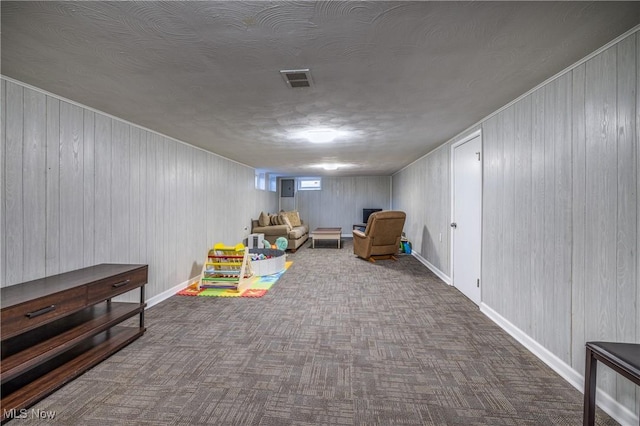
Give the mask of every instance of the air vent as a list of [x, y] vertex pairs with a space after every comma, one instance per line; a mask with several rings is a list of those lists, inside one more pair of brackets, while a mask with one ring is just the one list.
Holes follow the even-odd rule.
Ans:
[[280, 72], [285, 82], [289, 87], [294, 88], [311, 87], [312, 81], [309, 69], [299, 69], [297, 70], [281, 70]]

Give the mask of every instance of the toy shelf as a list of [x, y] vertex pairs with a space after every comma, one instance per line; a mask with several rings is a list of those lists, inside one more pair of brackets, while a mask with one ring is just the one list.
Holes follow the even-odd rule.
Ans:
[[198, 284], [198, 290], [205, 288], [209, 288], [228, 289], [238, 291], [242, 291], [249, 285], [251, 276], [253, 275], [249, 253], [241, 243], [233, 247], [225, 245], [221, 243], [217, 243], [213, 248], [209, 250], [206, 261], [203, 266], [201, 278]]

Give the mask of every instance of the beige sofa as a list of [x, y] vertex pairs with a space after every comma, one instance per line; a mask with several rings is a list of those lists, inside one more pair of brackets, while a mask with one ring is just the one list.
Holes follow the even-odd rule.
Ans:
[[260, 224], [259, 219], [252, 219], [251, 223], [252, 229], [251, 233], [260, 233], [264, 234], [264, 239], [274, 244], [277, 238], [284, 237], [288, 242], [288, 249], [294, 252], [309, 239], [309, 226], [300, 220], [300, 226], [290, 226], [287, 224], [278, 224], [262, 226]]

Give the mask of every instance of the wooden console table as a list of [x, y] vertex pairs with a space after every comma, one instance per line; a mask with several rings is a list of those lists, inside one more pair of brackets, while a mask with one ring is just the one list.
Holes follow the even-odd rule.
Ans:
[[[94, 366], [139, 337], [145, 332], [144, 319], [144, 287], [148, 278], [148, 265], [101, 264], [94, 266], [7, 287], [1, 289], [1, 363], [0, 367], [2, 418], [4, 422]], [[140, 303], [111, 302], [111, 298], [140, 288]], [[122, 326], [118, 324], [137, 315], [139, 319], [138, 326]]]

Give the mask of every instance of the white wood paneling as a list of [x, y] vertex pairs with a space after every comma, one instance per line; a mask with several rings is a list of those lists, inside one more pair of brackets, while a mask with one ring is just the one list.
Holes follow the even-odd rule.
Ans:
[[47, 122], [46, 145], [46, 246], [45, 261], [46, 275], [53, 275], [62, 272], [60, 266], [60, 100], [47, 95]]
[[[483, 197], [483, 276], [482, 299], [486, 306], [531, 338], [580, 375], [584, 373], [585, 342], [591, 340], [632, 341], [640, 343], [640, 293], [639, 286], [640, 210], [638, 165], [640, 158], [637, 135], [640, 128], [640, 72], [639, 48], [635, 33], [549, 82], [513, 104], [482, 121], [484, 152]], [[429, 227], [427, 217], [429, 195], [413, 190], [402, 190], [404, 185], [418, 185], [436, 176], [438, 165], [426, 159], [437, 159], [436, 150], [393, 176], [394, 205], [408, 206], [420, 221], [409, 226], [413, 236], [422, 227]], [[626, 408], [638, 413], [638, 390], [609, 370], [601, 367], [598, 373], [598, 386]]]
[[[634, 297], [638, 289], [636, 270], [637, 255], [636, 251], [637, 239], [637, 200], [636, 183], [638, 178], [636, 158], [637, 142], [635, 130], [636, 78], [636, 37], [630, 37], [618, 43], [616, 52], [617, 90], [617, 128], [616, 126], [618, 155], [617, 198], [617, 247], [616, 258], [617, 262], [616, 305], [616, 340], [626, 342], [635, 340], [636, 330], [636, 311], [640, 307], [636, 307]], [[617, 374], [617, 395], [621, 402], [629, 407], [636, 404], [635, 385]]]
[[513, 233], [516, 244], [514, 248], [513, 295], [515, 301], [514, 308], [514, 324], [527, 334], [531, 334], [531, 317], [532, 313], [531, 298], [531, 258], [529, 254], [531, 247], [532, 208], [532, 179], [531, 175], [532, 161], [532, 142], [531, 138], [532, 132], [532, 109], [531, 96], [530, 95], [514, 106], [515, 133], [514, 138], [514, 205], [515, 209], [514, 218], [515, 227]]
[[130, 157], [130, 176], [128, 192], [130, 209], [128, 218], [129, 222], [128, 246], [130, 251], [129, 256], [133, 263], [141, 263], [143, 258], [141, 254], [143, 242], [141, 231], [144, 223], [142, 213], [142, 207], [145, 202], [141, 191], [142, 181], [142, 177], [146, 175], [146, 170], [142, 166], [142, 130], [132, 126], [130, 130], [129, 159]]
[[152, 298], [199, 274], [208, 247], [216, 242], [236, 244], [242, 240], [252, 216], [256, 218], [262, 208], [273, 212], [277, 207], [277, 193], [254, 190], [253, 185], [253, 169], [125, 122], [6, 80], [2, 79], [2, 138], [2, 286], [103, 262], [147, 263], [150, 267], [146, 298]]
[[[140, 231], [143, 223], [141, 216], [141, 206], [145, 203], [141, 193], [142, 177], [147, 172], [141, 168], [141, 129], [128, 125], [128, 131], [129, 143], [127, 155], [129, 160], [129, 178], [128, 185], [122, 188], [128, 198], [127, 202], [129, 211], [128, 216], [123, 220], [128, 222], [128, 232], [126, 236], [126, 242], [128, 250], [127, 262], [132, 263], [146, 263], [144, 258], [141, 255], [141, 247], [145, 244]], [[118, 300], [134, 302], [139, 298], [139, 292], [132, 292], [119, 297]]]
[[166, 148], [163, 137], [159, 135], [154, 135], [152, 148], [156, 153], [155, 164], [156, 174], [155, 186], [156, 186], [154, 207], [156, 211], [154, 227], [153, 231], [156, 237], [154, 244], [154, 256], [150, 260], [156, 267], [158, 272], [156, 285], [162, 287], [168, 276], [168, 268], [166, 254], [168, 250], [167, 245], [174, 243], [168, 240], [168, 219], [167, 210], [169, 193], [168, 195], [167, 171]]
[[84, 157], [83, 148], [83, 136], [84, 132], [83, 119], [83, 112], [81, 108], [66, 102], [61, 102], [60, 107], [60, 235], [60, 267], [62, 271], [67, 271], [81, 268], [84, 262], [83, 245], [84, 201], [83, 162]]
[[[196, 244], [187, 244], [191, 251], [192, 256], [187, 259], [187, 263], [183, 266], [183, 270], [182, 274], [188, 278], [192, 277], [200, 273], [202, 264], [204, 260], [201, 253], [197, 251], [202, 247], [206, 248], [210, 247], [209, 243], [206, 237], [206, 232], [202, 232], [207, 229], [206, 191], [208, 187], [207, 156], [202, 154], [200, 151], [194, 150], [195, 164], [196, 172], [194, 176], [194, 180], [191, 205], [196, 207], [192, 209], [193, 219], [193, 227], [192, 225], [193, 238]], [[244, 239], [244, 228], [241, 235]], [[255, 209], [247, 209], [249, 213]], [[248, 217], [243, 218], [248, 221]]]
[[130, 181], [130, 129], [128, 124], [117, 120], [112, 120], [111, 155], [111, 232], [110, 256], [111, 261], [118, 263], [126, 263], [130, 256], [129, 238], [130, 232], [130, 225], [129, 221], [130, 207], [129, 189]]
[[160, 138], [157, 134], [147, 133], [147, 180], [148, 184], [146, 198], [147, 209], [146, 222], [147, 246], [146, 263], [150, 265], [148, 278], [150, 286], [161, 286], [159, 254], [161, 241], [159, 234], [158, 218], [161, 211], [159, 207], [160, 188], [159, 177], [157, 140]]
[[[169, 192], [165, 200], [164, 212], [167, 217], [166, 223], [164, 245], [166, 249], [164, 260], [168, 269], [166, 278], [169, 282], [178, 283], [177, 265], [175, 261], [178, 252], [177, 239], [177, 214], [178, 206], [176, 202], [177, 196], [178, 181], [177, 176], [177, 143], [167, 138], [163, 138], [166, 151], [166, 167], [167, 177], [165, 191]], [[203, 248], [202, 252], [202, 256], [206, 255]], [[191, 239], [188, 244], [194, 244]]]
[[550, 347], [553, 343], [553, 331], [551, 327], [552, 320], [556, 318], [554, 306], [554, 301], [552, 296], [555, 292], [555, 286], [559, 283], [555, 274], [556, 253], [555, 236], [556, 229], [555, 222], [555, 192], [556, 188], [555, 153], [554, 120], [556, 116], [555, 94], [557, 90], [557, 83], [553, 81], [542, 89], [544, 93], [544, 109], [543, 150], [544, 177], [543, 208], [542, 212], [544, 219], [542, 233], [543, 238], [542, 275], [542, 280], [534, 283], [533, 286], [539, 286], [543, 295], [542, 304], [538, 307], [542, 312], [539, 334], [540, 338], [539, 342], [546, 347]]
[[219, 205], [216, 194], [217, 178], [218, 171], [217, 164], [217, 157], [213, 156], [208, 156], [206, 159], [206, 174], [207, 184], [202, 194], [198, 205], [205, 210], [205, 221], [206, 237], [207, 247], [213, 247], [215, 236], [215, 229], [210, 226], [206, 226], [208, 224], [212, 217], [215, 217], [215, 210], [217, 205]]
[[112, 151], [111, 148], [112, 126], [112, 119], [102, 114], [96, 114], [95, 117], [94, 147], [95, 155], [95, 175], [94, 179], [95, 185], [95, 200], [94, 213], [95, 229], [94, 254], [96, 263], [111, 262], [111, 212], [112, 208], [111, 197], [111, 189], [112, 185], [111, 174]]
[[571, 365], [579, 372], [584, 373], [585, 363], [584, 345], [586, 341], [585, 334], [585, 279], [586, 245], [585, 241], [586, 235], [586, 159], [585, 92], [585, 79], [586, 65], [582, 64], [572, 71], [573, 87], [572, 132], [572, 202], [573, 206], [572, 213], [573, 248], [572, 255], [572, 324]]
[[[640, 42], [639, 35], [635, 33], [634, 37], [636, 41], [636, 107], [635, 122], [636, 148], [640, 138], [640, 95], [639, 91], [640, 87]], [[640, 285], [638, 281], [640, 278], [640, 260], [636, 259], [636, 332], [635, 341], [640, 343]], [[636, 169], [636, 196], [637, 204], [636, 211], [640, 213], [640, 187], [640, 173]], [[636, 215], [636, 241], [635, 250], [637, 254], [640, 247], [640, 214]], [[640, 388], [636, 388], [636, 414], [640, 419]], [[640, 149], [636, 149], [636, 166], [640, 165]]]
[[448, 145], [441, 147], [420, 159], [410, 166], [393, 176], [392, 181], [393, 198], [392, 203], [394, 209], [405, 211], [407, 215], [405, 226], [405, 232], [415, 251], [446, 276], [450, 276], [450, 266], [449, 262], [450, 254], [450, 192], [449, 187], [450, 175], [450, 149]]
[[95, 264], [95, 195], [96, 191], [95, 184], [95, 113], [92, 111], [84, 110], [83, 124], [84, 128], [83, 133], [83, 184], [84, 188], [83, 197], [84, 212], [83, 221], [83, 266], [90, 266]]
[[[443, 253], [441, 264], [443, 270], [450, 270], [451, 266], [451, 255], [449, 243], [451, 234], [450, 221], [450, 210], [445, 206], [451, 206], [451, 191], [449, 190], [451, 186], [451, 171], [450, 150], [448, 146], [441, 153], [442, 156], [440, 160], [442, 165], [441, 172], [441, 181], [442, 189], [440, 193], [440, 206], [442, 206], [439, 210], [439, 227], [442, 234], [442, 240], [438, 249]], [[473, 131], [480, 130], [479, 126], [478, 128], [468, 132], [453, 140], [454, 143]]]
[[555, 80], [554, 107], [555, 112], [553, 137], [554, 141], [554, 179], [555, 183], [553, 204], [554, 208], [554, 269], [555, 284], [552, 290], [552, 314], [547, 316], [547, 327], [552, 338], [548, 348], [566, 363], [570, 362], [571, 331], [569, 326], [557, 330], [556, 324], [571, 324], [571, 285], [572, 235], [571, 170], [571, 74], [567, 73]]
[[5, 163], [6, 153], [6, 97], [6, 80], [0, 80], [0, 188], [0, 229], [4, 232], [0, 232], [0, 286], [4, 286], [6, 282], [5, 272], [6, 270], [6, 233], [3, 231], [6, 229], [5, 220], [6, 211], [5, 204], [6, 197], [5, 172], [6, 167]]
[[23, 203], [24, 223], [29, 223], [24, 228], [24, 274], [22, 279], [26, 281], [38, 278], [45, 274], [46, 203], [46, 188], [45, 184], [46, 162], [46, 95], [33, 90], [24, 89], [24, 136], [23, 167], [26, 172], [23, 175]]
[[24, 112], [23, 93], [23, 87], [7, 81], [6, 94], [7, 98], [6, 119], [6, 132], [5, 189], [5, 203], [6, 207], [4, 232], [6, 236], [6, 268], [5, 285], [10, 285], [23, 281], [24, 273], [24, 227], [23, 216], [24, 212], [23, 197], [23, 153], [24, 149], [23, 138], [23, 116]]
[[140, 186], [138, 195], [139, 199], [139, 210], [138, 214], [139, 226], [139, 232], [137, 237], [139, 241], [139, 257], [136, 262], [145, 264], [148, 263], [149, 241], [147, 222], [149, 203], [148, 192], [152, 183], [147, 179], [148, 175], [148, 145], [149, 133], [145, 130], [140, 130], [139, 172]]
[[[615, 286], [617, 274], [616, 255], [617, 250], [616, 223], [618, 160], [616, 138], [616, 58], [615, 49], [608, 49], [586, 63], [585, 109], [586, 141], [586, 241], [585, 289], [586, 293], [585, 306], [585, 336], [587, 340], [616, 340], [616, 301]], [[615, 394], [615, 378], [612, 372], [604, 369], [598, 369], [598, 387], [613, 395]]]
[[545, 218], [544, 214], [545, 202], [545, 173], [544, 140], [545, 118], [545, 90], [539, 90], [531, 94], [532, 102], [532, 133], [531, 137], [532, 153], [531, 159], [532, 181], [532, 219], [530, 252], [531, 266], [531, 336], [537, 341], [541, 341], [543, 334], [543, 328], [545, 313], [543, 309], [546, 295], [542, 284], [544, 280], [544, 228]]
[[485, 303], [491, 306], [499, 305], [500, 295], [495, 284], [490, 284], [501, 280], [500, 273], [500, 268], [494, 266], [486, 267], [487, 260], [491, 259], [495, 262], [501, 257], [500, 253], [502, 241], [500, 230], [501, 226], [501, 178], [502, 150], [501, 139], [499, 135], [499, 116], [496, 115], [483, 123], [483, 147], [484, 157], [483, 196], [482, 264], [482, 298]]
[[322, 177], [322, 190], [306, 191], [296, 191], [296, 203], [301, 217], [312, 229], [318, 227], [341, 227], [343, 234], [351, 235], [353, 224], [362, 222], [362, 208], [379, 208], [388, 210], [391, 204], [390, 195], [391, 179], [386, 176], [380, 177]]
[[[176, 148], [176, 156], [177, 170], [176, 170], [178, 186], [176, 194], [176, 205], [190, 205], [193, 177], [194, 172], [191, 153], [189, 149], [186, 145], [178, 145]], [[181, 247], [187, 247], [187, 241], [191, 240], [192, 236], [191, 231], [191, 222], [190, 213], [184, 209], [177, 209], [175, 213], [176, 215], [176, 244]], [[191, 254], [186, 249], [180, 251], [175, 259], [178, 270], [181, 269], [180, 265], [184, 265]]]
[[502, 272], [501, 276], [502, 282], [499, 301], [498, 305], [502, 312], [511, 311], [511, 318], [517, 318], [514, 301], [520, 296], [514, 290], [517, 285], [514, 281], [516, 259], [514, 255], [516, 246], [516, 229], [522, 225], [515, 222], [516, 211], [515, 196], [515, 106], [511, 106], [500, 113], [499, 123], [502, 131], [502, 153], [503, 157], [502, 170], [502, 206], [498, 208], [502, 214], [502, 224], [499, 232], [502, 236], [501, 252], [502, 264]]
[[[430, 181], [428, 192], [432, 202], [427, 207], [427, 221], [430, 225], [422, 231], [424, 235], [429, 235], [429, 239], [432, 243], [426, 251], [428, 258], [433, 260], [432, 264], [442, 271], [450, 274], [450, 247], [451, 230], [450, 226], [451, 220], [450, 205], [451, 207], [450, 174], [450, 156], [451, 152], [450, 145], [441, 148], [435, 152], [433, 158], [429, 157], [434, 162], [436, 167], [431, 167], [435, 172]], [[429, 229], [433, 230], [432, 234]]]

